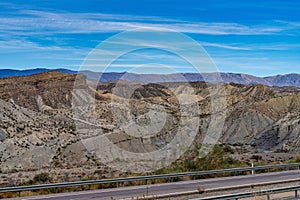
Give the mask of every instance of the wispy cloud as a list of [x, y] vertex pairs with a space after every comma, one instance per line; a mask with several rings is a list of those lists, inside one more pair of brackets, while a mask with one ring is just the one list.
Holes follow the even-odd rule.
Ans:
[[[292, 50], [294, 63], [299, 62], [294, 56], [299, 52], [300, 46], [296, 40], [300, 33], [300, 22], [279, 20], [239, 20], [239, 23], [233, 23], [237, 16], [231, 16], [231, 20], [221, 22], [216, 20], [211, 22], [199, 21], [197, 16], [193, 18], [182, 20], [164, 16], [146, 16], [117, 14], [95, 13], [58, 11], [50, 8], [39, 9], [32, 4], [22, 5], [0, 2], [0, 52], [10, 52], [11, 60], [2, 55], [7, 64], [24, 66], [22, 59], [16, 59], [12, 53], [16, 52], [20, 56], [28, 59], [27, 65], [32, 65], [32, 57], [37, 59], [41, 65], [51, 63], [63, 67], [69, 64], [78, 67], [89, 51], [106, 38], [118, 32], [140, 28], [162, 28], [190, 34], [204, 47], [210, 52], [219, 67], [225, 66], [223, 71], [234, 69], [244, 71], [262, 68], [268, 70], [275, 66], [277, 68], [297, 65], [287, 64], [285, 51]], [[176, 69], [188, 67], [176, 61], [172, 56], [158, 53], [153, 54], [136, 54], [119, 59], [119, 63], [114, 63], [113, 69], [125, 67], [140, 67], [140, 61], [150, 62], [158, 60], [167, 65]], [[156, 43], [144, 41], [133, 37], [134, 41], [127, 39], [111, 45], [123, 45], [138, 44], [157, 49], [173, 48], [178, 51], [178, 46], [166, 43]], [[94, 63], [92, 59], [89, 67], [98, 67], [106, 57], [96, 57]], [[105, 55], [112, 56], [119, 53], [117, 48], [113, 51], [107, 51]], [[22, 60], [22, 62], [14, 62], [17, 60]]]
[[14, 39], [10, 40], [0, 40], [0, 52], [10, 53], [11, 52], [15, 53], [20, 52], [41, 52], [43, 51], [51, 53], [52, 52], [59, 54], [60, 51], [62, 53], [67, 52], [72, 53], [74, 59], [79, 55], [87, 55], [87, 53], [92, 50], [89, 48], [78, 48], [67, 46], [47, 45], [42, 45], [36, 42], [32, 42], [27, 40], [19, 39]]
[[[285, 33], [285, 31], [300, 28], [300, 23], [295, 22], [277, 21], [268, 25], [246, 25], [235, 23], [220, 23], [192, 22], [156, 16], [139, 16], [112, 14], [94, 13], [80, 13], [58, 12], [54, 12], [29, 9], [22, 9], [11, 4], [0, 4], [3, 6], [9, 7], [4, 14], [0, 15], [0, 47], [19, 50], [23, 49], [52, 50], [62, 50], [68, 48], [57, 45], [47, 46], [44, 44], [35, 43], [31, 41], [27, 41], [26, 37], [38, 36], [39, 37], [45, 37], [56, 34], [78, 34], [101, 33], [109, 33], [135, 29], [136, 28], [164, 28], [186, 33], [192, 33], [208, 35], [259, 35], [278, 34]], [[202, 42], [203, 46], [220, 48], [234, 50], [251, 50], [253, 47], [218, 43]], [[269, 49], [284, 48], [279, 46], [273, 47], [268, 46], [264, 49]], [[9, 16], [6, 12], [12, 12]]]
[[237, 50], [251, 50], [253, 49], [249, 47], [245, 47], [230, 45], [215, 43], [202, 42], [198, 42], [205, 47], [215, 47], [224, 49]]
[[20, 50], [24, 50], [24, 48], [35, 51], [36, 50], [55, 50], [53, 51], [65, 50], [61, 47], [57, 46], [42, 46], [37, 43], [32, 42], [23, 40], [10, 40], [8, 41], [0, 41], [0, 49], [4, 49], [7, 51], [13, 50], [14, 52]]
[[191, 33], [215, 35], [255, 35], [278, 34], [281, 32], [297, 27], [297, 23], [284, 25], [283, 23], [277, 22], [272, 25], [252, 25], [252, 26], [235, 23], [217, 23], [195, 22], [189, 22], [154, 16], [138, 16], [89, 13], [50, 12], [34, 10], [17, 10], [13, 17], [3, 16], [0, 19], [0, 27], [2, 31], [8, 31], [17, 34], [21, 32], [24, 34], [33, 34], [42, 32], [46, 34], [61, 33], [92, 33], [115, 32], [133, 29], [136, 28], [156, 28], [166, 28], [185, 33]]

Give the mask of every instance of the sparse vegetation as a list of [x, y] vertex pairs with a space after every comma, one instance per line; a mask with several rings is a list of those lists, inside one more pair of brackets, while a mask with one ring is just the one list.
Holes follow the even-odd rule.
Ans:
[[299, 163], [300, 161], [300, 153], [297, 153], [295, 157], [290, 160], [289, 163], [296, 163], [294, 162]]
[[42, 184], [51, 182], [52, 178], [50, 177], [49, 173], [44, 173], [46, 172], [35, 175], [33, 179], [25, 182], [20, 183], [19, 185], [22, 186], [33, 185], [38, 184]]
[[[193, 149], [189, 151], [184, 155], [185, 159], [182, 161], [178, 161], [174, 163], [170, 166], [166, 168], [162, 169], [156, 171], [155, 174], [183, 172], [188, 171], [198, 171], [207, 170], [220, 169], [238, 167], [242, 167], [247, 166], [247, 163], [239, 161], [235, 159], [230, 154], [234, 153], [234, 149], [230, 147], [227, 145], [216, 145], [211, 149], [213, 150], [203, 157], [199, 157], [199, 150], [198, 152], [199, 147]], [[202, 178], [208, 177], [206, 176], [202, 176]]]
[[300, 162], [300, 153], [298, 153], [295, 158], [295, 162]]
[[51, 181], [51, 176], [50, 178], [49, 173], [42, 173], [37, 175], [36, 175], [33, 180], [35, 181], [33, 182], [40, 183], [46, 183]]

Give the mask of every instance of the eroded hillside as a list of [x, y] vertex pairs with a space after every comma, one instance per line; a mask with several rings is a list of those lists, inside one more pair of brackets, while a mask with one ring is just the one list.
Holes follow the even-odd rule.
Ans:
[[[191, 98], [199, 106], [199, 110], [190, 110], [194, 117], [186, 123], [193, 126], [193, 119], [199, 120], [199, 130], [193, 144], [201, 143], [207, 132], [211, 119], [211, 95], [217, 95], [210, 92], [219, 85], [201, 82], [183, 83], [165, 83], [159, 84], [151, 83], [143, 85], [137, 83], [124, 81], [104, 83], [86, 82], [84, 75], [68, 75], [54, 71], [25, 77], [16, 77], [0, 79], [0, 168], [3, 174], [12, 173], [1, 179], [3, 185], [15, 181], [20, 182], [31, 178], [36, 174], [44, 171], [51, 172], [57, 181], [78, 180], [82, 178], [91, 177], [99, 178], [109, 176], [110, 170], [106, 167], [90, 152], [84, 146], [81, 139], [92, 137], [100, 133], [95, 130], [101, 129], [101, 134], [105, 134], [110, 141], [122, 148], [132, 152], [147, 152], [160, 149], [174, 139], [174, 133], [181, 128], [179, 123], [181, 115], [178, 95], [192, 88], [195, 94], [182, 96], [188, 103]], [[263, 85], [252, 85], [226, 84], [221, 87], [226, 93], [226, 105], [222, 105], [221, 110], [226, 112], [226, 118], [221, 137], [218, 142], [243, 146], [250, 152], [286, 152], [294, 154], [300, 151], [300, 93], [297, 88], [268, 87]], [[137, 123], [143, 125], [150, 124], [148, 112], [152, 110], [154, 105], [163, 110], [166, 114], [164, 122], [162, 126], [159, 120], [154, 123], [162, 127], [155, 135], [145, 139], [126, 134], [120, 123], [113, 114], [117, 111], [121, 113], [130, 112], [133, 120]], [[72, 100], [78, 101], [79, 96], [73, 93], [74, 80], [78, 80], [75, 86], [89, 91], [79, 98], [83, 99], [90, 95], [95, 96], [95, 112], [80, 116], [74, 116], [72, 108]], [[78, 125], [85, 128], [86, 132], [78, 134]], [[126, 94], [128, 87], [136, 89], [132, 94]], [[128, 106], [121, 102], [128, 95]], [[89, 110], [91, 105], [87, 104], [81, 108]], [[118, 85], [118, 93], [114, 90]], [[189, 104], [185, 108], [189, 110]]]

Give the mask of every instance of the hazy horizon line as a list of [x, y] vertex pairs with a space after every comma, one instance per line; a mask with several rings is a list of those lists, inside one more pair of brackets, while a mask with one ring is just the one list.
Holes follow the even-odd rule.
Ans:
[[[184, 74], [210, 74], [217, 73], [243, 75], [248, 75], [256, 77], [265, 78], [267, 77], [289, 75], [295, 74], [296, 75], [300, 75], [300, 73], [293, 72], [282, 74], [275, 74], [266, 76], [262, 76], [254, 75], [249, 73], [235, 72], [216, 71], [214, 72], [203, 72], [199, 73], [193, 72], [184, 72], [166, 73], [140, 73], [136, 72], [120, 71], [105, 71], [107, 72], [96, 71], [85, 69], [87, 70], [78, 70], [67, 68], [48, 68], [39, 67], [35, 68], [19, 69], [12, 68], [8, 68], [0, 69], [0, 71], [9, 70], [16, 71], [20, 71], [41, 70], [53, 71], [62, 70], [66, 70], [74, 72], [87, 71], [95, 73], [119, 73], [117, 74], [127, 73], [139, 75], [165, 75]], [[42, 73], [44, 72], [39, 72]]]

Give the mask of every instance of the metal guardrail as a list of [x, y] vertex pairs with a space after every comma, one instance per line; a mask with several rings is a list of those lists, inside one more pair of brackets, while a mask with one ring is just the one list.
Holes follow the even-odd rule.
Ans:
[[33, 185], [29, 186], [22, 186], [10, 187], [0, 188], [0, 193], [11, 192], [19, 192], [20, 197], [20, 192], [25, 191], [45, 189], [58, 188], [68, 187], [81, 186], [89, 186], [89, 189], [93, 185], [99, 184], [116, 183], [120, 186], [120, 183], [125, 182], [137, 181], [141, 181], [145, 180], [147, 185], [147, 180], [162, 179], [170, 179], [179, 177], [190, 176], [194, 176], [214, 174], [225, 173], [234, 173], [247, 171], [251, 171], [281, 168], [288, 169], [293, 168], [291, 167], [296, 167], [300, 169], [300, 163], [294, 163], [290, 164], [284, 164], [272, 165], [260, 166], [240, 168], [235, 168], [216, 170], [203, 171], [189, 172], [166, 174], [157, 175], [143, 176], [130, 177], [120, 178], [109, 179], [95, 180], [82, 181], [72, 182], [57, 183], [51, 184]]
[[298, 190], [300, 190], [300, 185], [297, 186], [293, 186], [278, 188], [265, 190], [250, 192], [239, 193], [223, 195], [216, 196], [212, 196], [200, 198], [190, 199], [191, 200], [230, 200], [234, 199], [235, 200], [245, 198], [255, 197], [260, 196], [264, 196], [266, 195], [268, 200], [270, 200], [270, 195], [272, 194], [276, 194], [288, 192], [295, 192], [294, 198], [298, 198]]

